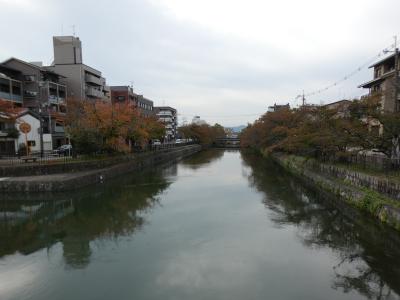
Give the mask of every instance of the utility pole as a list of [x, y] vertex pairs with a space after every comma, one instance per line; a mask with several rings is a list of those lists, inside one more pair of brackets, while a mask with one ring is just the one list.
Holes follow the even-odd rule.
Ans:
[[300, 98], [302, 99], [302, 106], [301, 106], [303, 109], [306, 103], [305, 94], [303, 89], [302, 95], [298, 95], [296, 98], [296, 100]]
[[43, 119], [42, 106], [42, 102], [40, 105], [39, 111], [40, 129], [40, 157], [43, 158], [44, 154], [44, 150], [43, 131]]
[[395, 76], [394, 81], [395, 79], [394, 86], [394, 93], [396, 112], [400, 111], [399, 110], [399, 106], [398, 93], [398, 79], [399, 69], [398, 56], [399, 52], [397, 46], [397, 36], [398, 35], [394, 36], [395, 58]]

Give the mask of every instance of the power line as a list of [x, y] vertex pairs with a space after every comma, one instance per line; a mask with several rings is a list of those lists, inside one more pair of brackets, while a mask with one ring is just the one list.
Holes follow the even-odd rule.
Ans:
[[[381, 57], [385, 55], [396, 47], [392, 44], [386, 48], [382, 49], [380, 52], [360, 66], [337, 81], [329, 85], [314, 91], [307, 93], [303, 91], [302, 95], [297, 97], [302, 97], [304, 105], [305, 97], [308, 97], [323, 93], [324, 92], [339, 85], [343, 82], [348, 80], [360, 72], [365, 68], [375, 61], [376, 59]], [[253, 114], [249, 114], [227, 115], [201, 115], [201, 117], [208, 118], [233, 118], [261, 116], [261, 115], [265, 114], [265, 110], [264, 112]], [[194, 117], [199, 115], [197, 114], [178, 114], [179, 116], [184, 117]]]
[[382, 50], [376, 55], [360, 66], [337, 81], [329, 85], [314, 91], [304, 94], [303, 95], [304, 97], [308, 97], [323, 93], [324, 92], [328, 90], [337, 86], [343, 82], [346, 81], [361, 71], [372, 63], [378, 58], [382, 56], [387, 54], [390, 50], [394, 48], [395, 47], [393, 44], [388, 47]]
[[[247, 114], [229, 115], [200, 115], [202, 117], [207, 118], [222, 118], [237, 117], [241, 117], [256, 116], [260, 116], [260, 113], [256, 113], [252, 114]], [[185, 117], [194, 117], [199, 115], [199, 114], [178, 114], [178, 116]], [[262, 114], [266, 112], [261, 113]]]

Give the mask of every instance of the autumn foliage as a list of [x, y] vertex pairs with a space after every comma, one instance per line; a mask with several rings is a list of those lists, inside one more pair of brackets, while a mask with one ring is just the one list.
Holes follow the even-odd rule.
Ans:
[[390, 157], [393, 146], [393, 139], [398, 137], [400, 130], [400, 113], [382, 113], [379, 104], [379, 96], [372, 96], [361, 100], [354, 100], [344, 109], [331, 109], [324, 106], [311, 106], [292, 110], [288, 109], [266, 113], [253, 123], [248, 125], [241, 135], [241, 143], [243, 147], [254, 148], [266, 152], [284, 152], [326, 159], [341, 157], [363, 150], [370, 150], [383, 153]]
[[0, 112], [10, 117], [11, 118], [15, 118], [17, 115], [22, 109], [21, 107], [17, 107], [14, 103], [10, 101], [4, 100], [0, 98]]
[[201, 144], [205, 145], [209, 145], [213, 143], [217, 138], [225, 136], [225, 132], [224, 127], [218, 124], [211, 126], [207, 124], [198, 125], [196, 124], [190, 124], [179, 127], [178, 131], [180, 135], [184, 138], [189, 138], [193, 139]]
[[150, 139], [161, 138], [164, 134], [164, 126], [154, 118], [141, 116], [138, 110], [132, 105], [124, 103], [120, 103], [112, 105], [106, 102], [98, 100], [93, 102], [88, 101], [68, 100], [67, 125], [67, 131], [71, 138], [72, 142], [77, 150], [82, 153], [105, 152], [127, 152], [131, 151], [133, 146], [144, 146]]

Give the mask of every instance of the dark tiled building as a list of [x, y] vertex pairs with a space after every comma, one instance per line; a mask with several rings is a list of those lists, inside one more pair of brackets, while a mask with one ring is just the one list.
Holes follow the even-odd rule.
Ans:
[[383, 111], [389, 112], [393, 112], [400, 111], [400, 94], [400, 88], [398, 88], [397, 99], [395, 99], [396, 88], [395, 87], [396, 83], [395, 76], [395, 66], [396, 62], [395, 53], [370, 66], [374, 71], [374, 75], [372, 80], [365, 83], [358, 87], [369, 89], [369, 94], [379, 93], [381, 100], [381, 106]]

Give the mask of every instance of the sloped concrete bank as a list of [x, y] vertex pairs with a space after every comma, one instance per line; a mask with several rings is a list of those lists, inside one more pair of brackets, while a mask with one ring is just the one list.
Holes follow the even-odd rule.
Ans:
[[154, 152], [139, 156], [136, 158], [104, 168], [86, 171], [64, 173], [47, 175], [8, 177], [0, 179], [0, 192], [60, 192], [80, 188], [88, 185], [106, 181], [111, 178], [134, 171], [138, 171], [168, 162], [173, 162], [185, 157], [189, 156], [202, 150], [201, 145], [190, 145], [177, 148], [170, 149], [159, 152]]
[[[280, 154], [275, 154], [271, 157], [285, 169], [300, 179], [306, 184], [334, 195], [340, 201], [342, 201], [358, 209], [366, 212], [381, 222], [386, 224], [400, 231], [400, 203], [398, 193], [393, 192], [393, 185], [384, 178], [370, 178], [365, 174], [325, 165], [302, 157]], [[387, 190], [384, 186], [388, 186]]]

